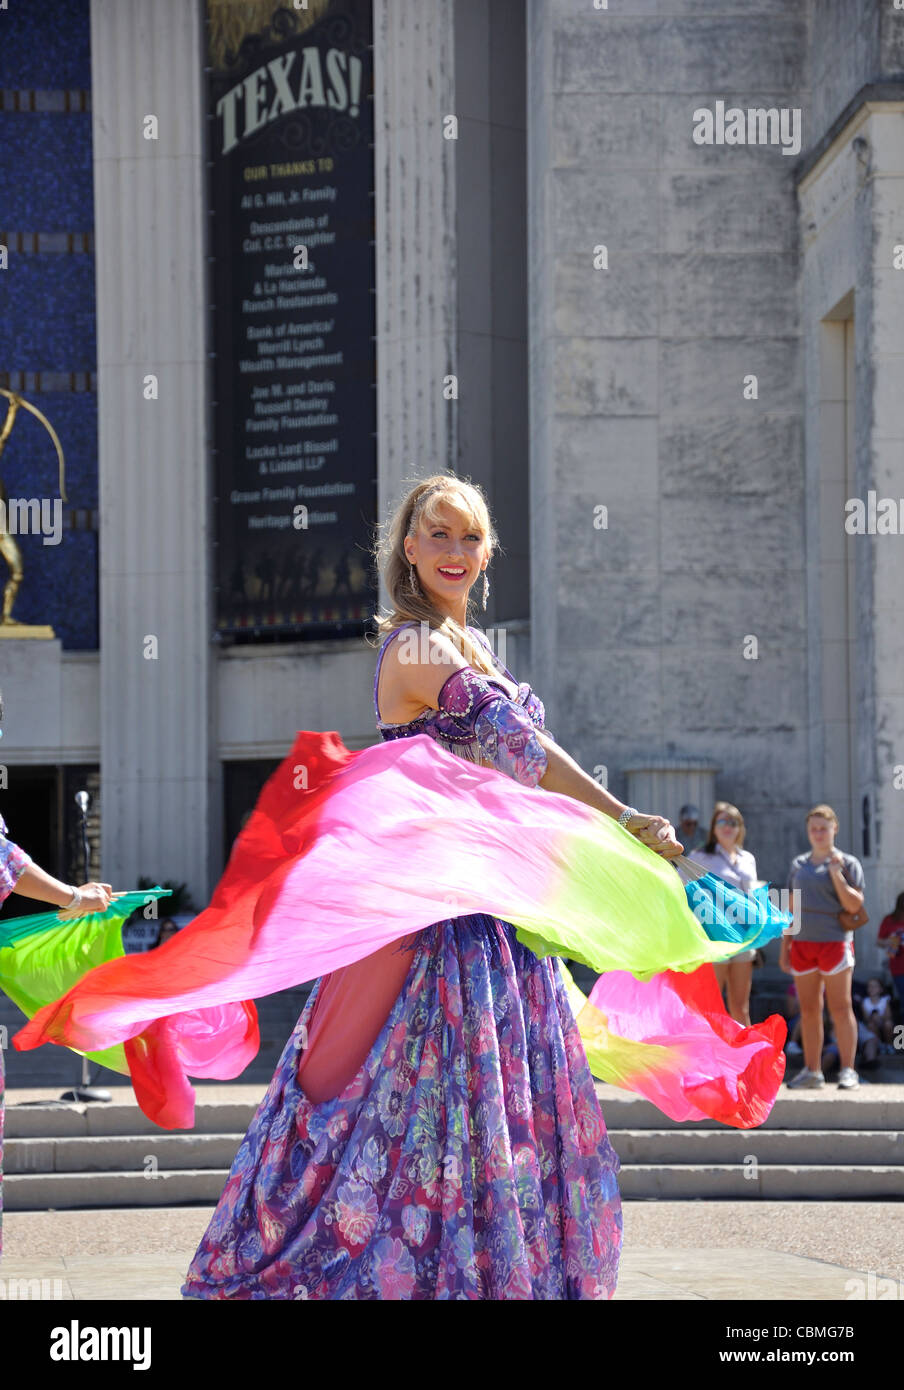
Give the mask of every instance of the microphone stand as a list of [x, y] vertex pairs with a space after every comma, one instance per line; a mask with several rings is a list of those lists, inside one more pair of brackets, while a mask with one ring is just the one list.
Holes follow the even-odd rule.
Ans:
[[[89, 1062], [86, 1056], [81, 1057], [81, 1083], [63, 1094], [60, 1099], [67, 1102], [111, 1102], [113, 1097], [109, 1090], [91, 1086]], [[89, 850], [87, 830], [87, 812], [90, 801], [88, 791], [81, 790], [74, 795], [79, 812], [82, 847], [82, 855], [84, 870], [82, 882], [89, 882]]]

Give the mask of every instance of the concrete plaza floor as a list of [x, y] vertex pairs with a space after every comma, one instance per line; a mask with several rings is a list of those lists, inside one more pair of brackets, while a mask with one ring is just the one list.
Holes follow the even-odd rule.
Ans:
[[[845, 1300], [851, 1297], [853, 1279], [865, 1282], [870, 1271], [878, 1278], [904, 1279], [904, 1203], [680, 1202], [625, 1202], [625, 1241], [617, 1300]], [[4, 1254], [0, 1264], [0, 1279], [47, 1280], [48, 1297], [79, 1300], [177, 1300], [186, 1269], [214, 1208], [200, 1207], [151, 1209], [111, 1209], [56, 1212], [10, 1212], [4, 1217]]]

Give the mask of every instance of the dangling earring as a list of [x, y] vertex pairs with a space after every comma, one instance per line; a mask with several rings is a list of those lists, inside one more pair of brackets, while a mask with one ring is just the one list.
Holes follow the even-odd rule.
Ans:
[[490, 588], [486, 570], [484, 570], [484, 576], [482, 600], [482, 607], [485, 611], [487, 604]]
[[416, 593], [419, 591], [419, 587], [417, 583], [416, 574], [413, 564], [409, 561], [409, 568], [410, 576], [409, 581], [412, 592]]

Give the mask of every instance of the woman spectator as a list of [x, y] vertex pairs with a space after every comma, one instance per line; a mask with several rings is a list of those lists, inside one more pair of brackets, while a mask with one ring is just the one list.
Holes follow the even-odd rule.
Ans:
[[[757, 881], [757, 868], [754, 856], [743, 848], [746, 826], [738, 808], [726, 802], [717, 802], [712, 817], [708, 836], [702, 848], [693, 851], [688, 857], [746, 894]], [[752, 948], [735, 956], [730, 961], [715, 963], [714, 967], [720, 988], [725, 991], [727, 1011], [736, 1022], [746, 1027], [751, 1026], [749, 1006], [753, 965], [756, 953]]]
[[879, 929], [877, 941], [881, 948], [888, 952], [889, 959], [889, 969], [898, 994], [902, 1021], [904, 1021], [904, 891], [898, 895], [893, 912], [884, 918]]
[[826, 1083], [822, 1065], [823, 1039], [823, 997], [832, 1020], [840, 1064], [839, 1089], [853, 1089], [860, 1085], [854, 1066], [859, 1032], [850, 997], [854, 962], [853, 931], [844, 929], [838, 915], [841, 911], [856, 912], [863, 906], [864, 873], [856, 857], [840, 852], [834, 843], [839, 821], [832, 807], [820, 803], [809, 811], [806, 824], [812, 850], [795, 858], [790, 865], [788, 887], [800, 895], [792, 936], [782, 937], [780, 967], [794, 976], [800, 1000], [805, 1067], [786, 1085], [801, 1088], [820, 1088]]

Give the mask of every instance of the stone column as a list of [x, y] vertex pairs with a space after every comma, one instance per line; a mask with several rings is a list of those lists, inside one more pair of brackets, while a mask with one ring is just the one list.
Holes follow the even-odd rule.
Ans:
[[[553, 66], [554, 30], [543, 0], [527, 0], [527, 87], [528, 167], [527, 171], [529, 476], [531, 671], [557, 673], [559, 597], [555, 580], [559, 554], [554, 446], [556, 402], [552, 385], [555, 362], [554, 288], [550, 267], [554, 260], [556, 236], [552, 163], [555, 138]], [[567, 746], [568, 733], [559, 724], [558, 681], [547, 679], [542, 689], [547, 726]]]
[[[206, 443], [205, 274], [204, 56], [201, 6], [184, 0], [91, 0], [99, 402], [101, 717], [103, 874], [119, 888], [133, 888], [140, 873], [187, 882], [200, 907], [211, 889], [211, 847], [219, 838], [220, 806], [212, 752], [210, 554], [210, 484]], [[157, 378], [157, 399], [146, 399], [150, 377]], [[157, 118], [157, 138], [146, 138], [150, 116]]]
[[[870, 337], [868, 353], [858, 357], [858, 372], [870, 393], [866, 466], [860, 471], [865, 490], [874, 489], [878, 498], [890, 498], [899, 504], [898, 524], [904, 523], [901, 460], [904, 447], [904, 398], [901, 391], [902, 329], [904, 322], [904, 270], [894, 268], [904, 241], [904, 102], [870, 103], [870, 116], [865, 132], [868, 143], [868, 175], [872, 190], [872, 224], [860, 258], [870, 302]], [[872, 901], [867, 904], [876, 918], [864, 931], [872, 933], [904, 887], [904, 630], [901, 619], [901, 597], [904, 585], [904, 535], [897, 533], [858, 538], [858, 544], [872, 550], [871, 582], [861, 587], [856, 618], [858, 631], [866, 630], [873, 638], [865, 653], [870, 659], [868, 680], [863, 683], [866, 723], [873, 747], [859, 749], [860, 759], [873, 773], [870, 801], [873, 807], [872, 852], [875, 867]], [[877, 855], [876, 820], [882, 833]]]
[[457, 460], [457, 403], [443, 399], [443, 377], [456, 371], [455, 141], [443, 139], [443, 117], [455, 113], [454, 8], [443, 0], [374, 0], [374, 88], [376, 229], [378, 496], [381, 518], [398, 496], [405, 478], [445, 471]]

